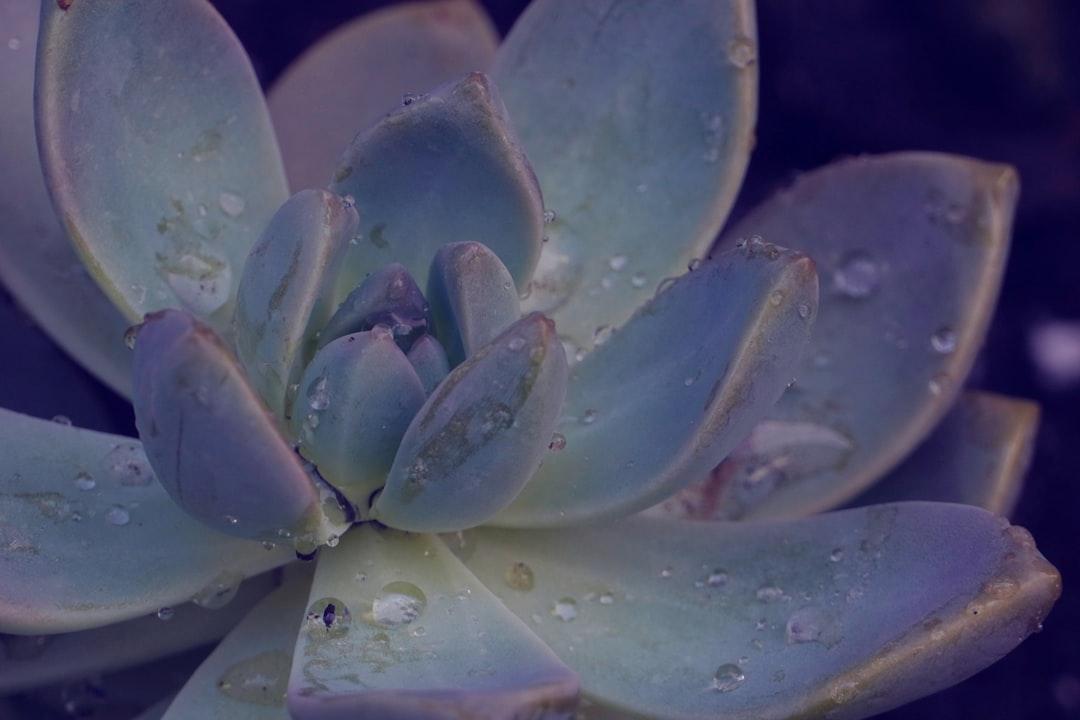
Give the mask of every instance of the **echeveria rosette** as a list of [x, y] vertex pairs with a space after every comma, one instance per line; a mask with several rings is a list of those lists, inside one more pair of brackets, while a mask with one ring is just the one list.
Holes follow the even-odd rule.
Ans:
[[[756, 71], [752, 12], [743, 2], [694, 0], [674, 14], [663, 0], [610, 5], [534, 2], [496, 55], [490, 24], [471, 2], [416, 3], [383, 11], [330, 38], [298, 62], [272, 96], [273, 130], [244, 54], [205, 2], [116, 3], [43, 1], [38, 120], [46, 175], [63, 222], [95, 278], [131, 321], [145, 319], [134, 343], [134, 396], [142, 443], [4, 413], [0, 623], [7, 633], [54, 633], [67, 656], [138, 632], [147, 657], [185, 644], [151, 614], [190, 599], [211, 608], [229, 601], [241, 580], [321, 547], [314, 576], [295, 565], [218, 646], [168, 709], [165, 717], [491, 717], [572, 715], [581, 692], [588, 717], [862, 717], [955, 683], [1007, 651], [1037, 626], [1059, 591], [1059, 579], [1024, 531], [977, 508], [927, 503], [880, 505], [784, 522], [692, 523], [667, 517], [618, 519], [664, 499], [709, 470], [748, 434], [732, 461], [744, 463], [738, 493], [708, 483], [651, 513], [702, 513], [702, 496], [739, 515], [750, 505], [797, 516], [850, 498], [911, 448], [948, 411], [986, 324], [1006, 246], [1015, 182], [1009, 170], [959, 158], [921, 155], [858, 160], [814, 174], [732, 230], [729, 249], [701, 262], [735, 195], [751, 146]], [[1034, 414], [1014, 401], [980, 395], [965, 400], [881, 491], [885, 501], [914, 497], [909, 477], [942, 472], [934, 497], [986, 503], [1002, 513], [1021, 476]], [[56, 298], [13, 287], [33, 313], [103, 376], [124, 378], [119, 333], [57, 319]], [[895, 417], [846, 399], [824, 367], [852, 381], [848, 393], [872, 398], [882, 334], [892, 349], [922, 340], [895, 392], [924, 391]], [[4, 277], [40, 275], [59, 250], [28, 248], [4, 234]], [[813, 484], [817, 507], [768, 473], [790, 469], [839, 470]], [[932, 293], [902, 293], [918, 257], [933, 257]], [[336, 109], [323, 126], [302, 122], [330, 76]], [[0, 3], [25, 38], [37, 32], [30, 0]], [[428, 48], [387, 73], [368, 64], [423, 41]], [[329, 180], [331, 190], [303, 190], [287, 199], [277, 143], [296, 188]], [[65, 299], [88, 294], [91, 314], [111, 305], [79, 279]], [[15, 63], [0, 89], [27, 87], [30, 65]], [[12, 678], [55, 663], [47, 645]], [[112, 653], [65, 672], [138, 660]], [[779, 245], [805, 249], [824, 273], [820, 309], [813, 262]], [[338, 166], [313, 175], [359, 129]], [[221, 620], [188, 638], [194, 644], [224, 632]], [[23, 110], [10, 137], [33, 143]], [[822, 350], [843, 355], [845, 366], [820, 362]], [[339, 67], [360, 62], [344, 90]], [[764, 421], [793, 374], [800, 378]], [[884, 310], [884, 334], [867, 320]], [[407, 104], [375, 123], [406, 92]]]

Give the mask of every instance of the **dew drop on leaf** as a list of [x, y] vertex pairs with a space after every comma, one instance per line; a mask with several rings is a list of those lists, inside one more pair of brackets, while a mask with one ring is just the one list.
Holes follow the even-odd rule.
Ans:
[[554, 602], [552, 608], [551, 615], [564, 622], [570, 622], [576, 619], [578, 615], [577, 603], [573, 598], [565, 597]]
[[324, 597], [312, 603], [306, 614], [306, 630], [313, 639], [339, 638], [348, 633], [352, 622], [351, 612], [341, 599], [334, 597]]
[[710, 688], [720, 693], [727, 693], [735, 690], [742, 686], [746, 679], [745, 674], [739, 666], [733, 663], [726, 663], [719, 666], [714, 673]]
[[525, 592], [532, 590], [535, 584], [535, 579], [534, 574], [530, 566], [523, 562], [515, 562], [508, 567], [504, 574], [504, 580], [509, 587], [515, 590]]
[[376, 624], [391, 627], [410, 624], [422, 615], [427, 605], [427, 599], [422, 590], [414, 584], [406, 581], [396, 581], [387, 584], [377, 593], [372, 603], [371, 618]]
[[207, 609], [216, 609], [226, 606], [235, 596], [244, 577], [239, 573], [234, 571], [222, 571], [190, 599], [193, 603]]

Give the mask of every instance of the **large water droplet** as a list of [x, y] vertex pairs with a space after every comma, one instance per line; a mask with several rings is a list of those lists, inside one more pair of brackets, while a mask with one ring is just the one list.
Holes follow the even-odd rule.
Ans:
[[222, 192], [219, 196], [219, 205], [222, 211], [227, 215], [231, 217], [237, 217], [244, 211], [246, 204], [244, 198], [238, 195], [227, 192]]
[[279, 650], [265, 652], [232, 665], [222, 674], [217, 684], [220, 691], [232, 699], [242, 702], [261, 706], [284, 707], [292, 660], [291, 655]]
[[235, 571], [223, 571], [192, 597], [191, 601], [197, 605], [209, 609], [217, 609], [225, 606], [234, 598], [243, 579], [243, 575]]
[[85, 491], [93, 490], [96, 486], [96, 482], [92, 475], [86, 471], [82, 471], [77, 473], [74, 479], [75, 488]]
[[864, 299], [872, 295], [877, 289], [881, 279], [879, 266], [866, 254], [859, 252], [854, 252], [845, 255], [834, 269], [832, 276], [835, 289], [841, 294], [854, 299]]
[[380, 625], [391, 627], [409, 624], [421, 616], [426, 608], [427, 600], [422, 590], [414, 584], [404, 581], [396, 581], [387, 584], [377, 593], [372, 603], [371, 617], [374, 622]]
[[118, 505], [109, 509], [105, 514], [105, 520], [110, 524], [116, 526], [122, 526], [127, 525], [130, 521], [130, 515], [127, 509]]
[[941, 354], [951, 354], [956, 350], [957, 344], [957, 338], [955, 333], [949, 326], [942, 326], [935, 331], [931, 337], [931, 345], [934, 351]]
[[739, 666], [733, 663], [725, 663], [717, 668], [714, 674], [710, 687], [714, 690], [721, 693], [725, 693], [733, 691], [742, 686], [745, 682], [746, 678], [745, 674]]
[[157, 611], [156, 615], [159, 620], [165, 621], [169, 621], [174, 617], [175, 613], [174, 608], [166, 606], [161, 608]]
[[554, 602], [552, 608], [551, 615], [564, 622], [570, 622], [576, 619], [578, 615], [577, 603], [573, 598], [565, 597]]
[[327, 379], [324, 375], [315, 380], [308, 388], [308, 400], [310, 408], [315, 411], [324, 411], [329, 407], [330, 401], [330, 396], [327, 387]]
[[504, 574], [504, 579], [507, 585], [512, 589], [524, 592], [532, 590], [535, 584], [535, 579], [534, 574], [530, 566], [523, 562], [515, 562], [508, 567]]
[[567, 443], [567, 439], [565, 435], [558, 432], [554, 432], [549, 443], [549, 450], [553, 452], [562, 452], [565, 448]]
[[309, 608], [306, 615], [306, 628], [311, 638], [317, 640], [342, 637], [349, 631], [352, 622], [351, 613], [343, 601], [335, 597], [324, 597], [314, 602]]

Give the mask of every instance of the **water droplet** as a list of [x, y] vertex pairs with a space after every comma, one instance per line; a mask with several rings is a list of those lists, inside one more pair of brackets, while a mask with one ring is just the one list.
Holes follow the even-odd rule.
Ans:
[[694, 258], [689, 261], [688, 266], [688, 271], [693, 272], [700, 268], [702, 260], [698, 258]]
[[[356, 200], [354, 196], [348, 194], [344, 196], [343, 195], [342, 200], [343, 204], [346, 209], [351, 209], [355, 207]], [[355, 241], [355, 238], [352, 239]]]
[[741, 35], [734, 38], [728, 45], [728, 58], [730, 63], [739, 68], [746, 68], [752, 65], [756, 62], [756, 49], [752, 40]]
[[552, 223], [557, 219], [557, 215], [555, 211], [550, 209], [546, 209], [543, 214], [543, 221], [546, 223]]
[[427, 605], [426, 597], [420, 588], [410, 582], [402, 581], [395, 581], [384, 586], [376, 595], [372, 603], [371, 617], [374, 622], [380, 625], [391, 627], [409, 624], [421, 616]]
[[701, 375], [701, 370], [699, 369], [692, 374], [685, 377], [682, 384], [686, 387], [689, 387], [693, 385]]
[[340, 538], [339, 535], [331, 533], [327, 537], [325, 542], [327, 546], [332, 548], [337, 547], [340, 542]]
[[124, 344], [129, 349], [134, 349], [135, 347], [137, 336], [142, 324], [137, 325], [132, 325], [125, 330], [123, 337]]
[[593, 337], [594, 346], [600, 346], [609, 341], [614, 333], [613, 328], [609, 325], [601, 325], [594, 330]]
[[191, 601], [197, 605], [209, 609], [217, 609], [225, 606], [234, 598], [243, 579], [243, 575], [235, 571], [222, 571], [212, 580], [192, 597]]
[[228, 300], [232, 289], [231, 262], [221, 251], [204, 245], [196, 250], [173, 256], [159, 258], [159, 270], [164, 276], [167, 283], [185, 308], [198, 315], [204, 316], [209, 315], [221, 308]]
[[618, 254], [610, 257], [608, 264], [610, 269], [617, 272], [623, 270], [626, 266], [628, 262], [628, 257], [623, 254]]
[[55, 415], [51, 418], [51, 421], [57, 424], [65, 426], [72, 426], [73, 423], [70, 417], [65, 415], [59, 414]]
[[21, 44], [21, 40], [16, 37], [11, 37], [7, 42], [7, 47], [11, 50], [18, 50]]
[[519, 351], [525, 346], [526, 342], [523, 338], [516, 336], [509, 340], [507, 347], [512, 351]]
[[779, 307], [782, 303], [784, 299], [784, 293], [779, 290], [775, 290], [770, 293], [769, 298], [769, 302], [772, 307]]
[[504, 580], [509, 587], [515, 590], [526, 592], [533, 589], [535, 582], [534, 574], [531, 568], [524, 562], [515, 562], [507, 568], [504, 574]]
[[106, 511], [105, 518], [108, 523], [115, 526], [123, 526], [128, 524], [130, 520], [130, 514], [123, 506], [115, 506]]
[[157, 611], [156, 615], [158, 619], [164, 621], [168, 621], [173, 618], [175, 613], [173, 608], [167, 606], [161, 608]]
[[314, 559], [318, 548], [315, 538], [310, 534], [303, 534], [297, 536], [292, 539], [294, 551], [298, 559], [306, 561]]
[[724, 587], [728, 582], [728, 574], [723, 570], [719, 569], [715, 569], [705, 578], [705, 584], [710, 587]]
[[797, 307], [797, 311], [800, 318], [805, 319], [809, 318], [810, 312], [810, 307], [805, 304], [799, 304]]
[[[308, 387], [308, 395], [309, 407], [315, 411], [324, 411], [329, 407], [330, 401], [330, 397], [327, 388], [327, 378], [323, 374]], [[317, 426], [317, 423], [312, 426]]]
[[243, 197], [229, 192], [222, 192], [219, 196], [219, 205], [222, 211], [227, 215], [231, 217], [238, 217], [245, 209], [246, 203]]
[[82, 470], [81, 472], [77, 473], [74, 479], [75, 487], [80, 490], [87, 491], [93, 490], [96, 486], [96, 481], [90, 473]]
[[733, 691], [742, 686], [745, 682], [746, 678], [745, 674], [739, 666], [733, 663], [725, 663], [717, 668], [714, 674], [710, 687], [711, 689], [721, 693], [725, 693]]
[[671, 577], [673, 573], [673, 570], [671, 566], [665, 566], [659, 573], [659, 577], [666, 579]]
[[835, 548], [831, 553], [829, 557], [830, 561], [835, 563], [840, 562], [843, 558], [843, 550], [840, 548]]
[[576, 619], [578, 615], [577, 604], [573, 598], [565, 597], [554, 602], [551, 611], [551, 615], [564, 622], [570, 622]]
[[591, 424], [595, 422], [598, 415], [598, 411], [594, 409], [587, 409], [583, 414], [581, 418], [582, 422], [586, 424]]
[[937, 396], [942, 394], [946, 389], [948, 382], [948, 376], [944, 373], [937, 373], [928, 382], [928, 391], [933, 395]]
[[227, 524], [231, 526], [238, 524], [238, 519], [234, 516], [230, 515], [226, 515], [224, 518]]
[[781, 601], [784, 597], [784, 592], [780, 587], [772, 585], [767, 585], [758, 589], [756, 593], [756, 597], [759, 602], [766, 603], [775, 603]]
[[864, 299], [872, 295], [876, 290], [880, 282], [880, 270], [878, 266], [869, 256], [859, 252], [855, 252], [845, 255], [833, 271], [832, 276], [834, 287], [841, 294], [854, 299]]
[[795, 611], [790, 617], [786, 625], [785, 636], [787, 644], [798, 644], [812, 642], [817, 642], [829, 648], [834, 647], [842, 640], [842, 628], [835, 616], [819, 607], [811, 606]]
[[549, 446], [549, 450], [553, 452], [560, 452], [565, 449], [567, 442], [566, 436], [558, 432], [553, 432]]
[[637, 272], [632, 275], [631, 280], [631, 285], [636, 288], [641, 288], [645, 287], [649, 283], [645, 274], [641, 272]]
[[605, 592], [600, 594], [597, 600], [601, 605], [610, 605], [614, 604], [615, 600], [614, 595], [610, 592]]
[[275, 543], [265, 539], [262, 543], [263, 548], [268, 551], [272, 551], [276, 547]]
[[135, 443], [119, 443], [114, 446], [104, 460], [104, 465], [109, 475], [118, 483], [123, 486], [147, 486], [153, 478], [153, 473], [146, 458], [139, 445]]
[[956, 350], [957, 344], [957, 338], [955, 333], [949, 326], [942, 326], [935, 331], [931, 337], [931, 345], [934, 351], [941, 354], [951, 354]]
[[233, 700], [255, 705], [274, 707], [284, 707], [287, 688], [292, 662], [292, 655], [278, 650], [264, 652], [236, 663], [228, 668], [219, 679], [217, 685], [219, 690]]
[[324, 597], [314, 602], [308, 609], [306, 616], [306, 627], [310, 637], [315, 640], [320, 640], [330, 638], [339, 638], [348, 633], [352, 622], [351, 613], [343, 601], [335, 597]]

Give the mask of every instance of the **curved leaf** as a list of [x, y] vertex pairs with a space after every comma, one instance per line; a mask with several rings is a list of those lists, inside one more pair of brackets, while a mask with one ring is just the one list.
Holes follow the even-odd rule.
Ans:
[[375, 123], [386, 112], [398, 105], [404, 95], [425, 92], [463, 74], [487, 68], [498, 44], [495, 30], [479, 5], [472, 0], [440, 0], [436, 2], [409, 2], [368, 13], [328, 35], [291, 65], [269, 91], [268, 103], [292, 189], [325, 186], [342, 152], [354, 135]]
[[130, 398], [130, 354], [121, 339], [129, 323], [103, 293], [77, 257], [61, 224], [57, 221], [40, 167], [35, 136], [33, 96], [36, 40], [40, 13], [39, 3], [32, 0], [8, 0], [0, 4], [0, 24], [9, 38], [0, 71], [0, 165], [4, 170], [0, 177], [0, 280], [61, 347], [113, 390]]
[[124, 1], [120, 2], [43, 2], [36, 97], [38, 134], [45, 176], [63, 224], [94, 278], [130, 321], [163, 307], [182, 307], [211, 320], [221, 329], [227, 327], [239, 271], [253, 242], [287, 194], [283, 170], [262, 94], [243, 49], [211, 5], [201, 0]]
[[671, 283], [627, 323], [572, 369], [559, 435], [540, 469], [515, 502], [493, 521], [498, 524], [526, 527], [568, 524], [594, 518], [629, 514], [660, 500], [707, 471], [723, 458], [769, 409], [789, 381], [810, 334], [817, 301], [817, 279], [812, 262], [805, 256], [761, 243], [747, 243], [743, 249], [721, 255]]
[[383, 524], [407, 531], [444, 532], [477, 525], [507, 506], [527, 483], [542, 460], [562, 408], [567, 382], [567, 366], [564, 352], [550, 319], [533, 313], [514, 324], [453, 371], [419, 409], [405, 433], [383, 489], [373, 506], [373, 517]]
[[501, 47], [492, 72], [544, 191], [546, 205], [557, 213], [524, 309], [550, 313], [562, 334], [579, 349], [589, 350], [597, 326], [619, 327], [665, 278], [681, 271], [693, 257], [703, 257], [731, 207], [750, 154], [756, 110], [756, 36], [752, 5], [748, 0], [695, 0], [681, 2], [676, 13], [668, 0], [590, 3], [543, 0], [531, 3]]
[[384, 325], [393, 333], [403, 350], [408, 349], [413, 341], [432, 329], [434, 323], [426, 300], [415, 280], [401, 264], [393, 263], [371, 271], [344, 300], [320, 332], [318, 340], [319, 348], [342, 336], [372, 329], [378, 325]]
[[[593, 701], [647, 718], [760, 720], [813, 717], [859, 718], [879, 713], [962, 680], [999, 658], [1037, 628], [1060, 592], [1060, 576], [1036, 550], [1029, 533], [979, 509], [963, 505], [914, 503], [858, 509], [782, 523], [695, 523], [638, 518], [604, 526], [542, 531], [479, 529], [465, 533], [463, 562], [581, 676], [583, 693]], [[533, 580], [528, 591], [519, 590], [516, 579], [526, 572]]]
[[320, 559], [309, 599], [309, 611], [296, 644], [288, 703], [292, 715], [312, 720], [355, 718], [454, 720], [462, 718], [571, 718], [577, 697], [578, 681], [556, 656], [434, 537], [379, 530], [365, 524], [351, 531], [337, 548], [327, 549]]
[[0, 531], [0, 632], [29, 633], [59, 633], [96, 627], [152, 613], [198, 597], [211, 606], [227, 599], [242, 579], [290, 561], [292, 553], [265, 549], [259, 544], [225, 536], [192, 519], [174, 504], [154, 477], [139, 443], [129, 438], [97, 433], [0, 410], [0, 425], [4, 451], [0, 453], [0, 517], [5, 518]]
[[[776, 517], [806, 514], [833, 506], [857, 493], [893, 466], [928, 434], [953, 403], [980, 347], [996, 299], [1007, 252], [1012, 215], [1017, 195], [1017, 177], [1011, 168], [955, 156], [927, 153], [907, 153], [845, 160], [806, 175], [745, 218], [721, 239], [723, 244], [754, 235], [801, 250], [815, 259], [822, 274], [821, 310], [814, 334], [794, 384], [769, 415], [773, 424], [766, 447], [741, 447], [720, 469], [724, 489], [720, 501], [722, 517]], [[806, 424], [815, 425], [823, 443], [808, 437]]]
[[402, 263], [422, 288], [426, 287], [430, 263], [438, 248], [447, 243], [470, 240], [482, 243], [496, 253], [510, 271], [517, 287], [526, 287], [538, 259], [543, 231], [543, 203], [533, 171], [515, 138], [494, 85], [483, 74], [475, 73], [412, 99], [352, 141], [339, 164], [332, 191], [355, 197], [361, 225], [355, 244], [350, 247], [338, 281], [338, 296], [343, 299], [363, 277], [390, 262]]

